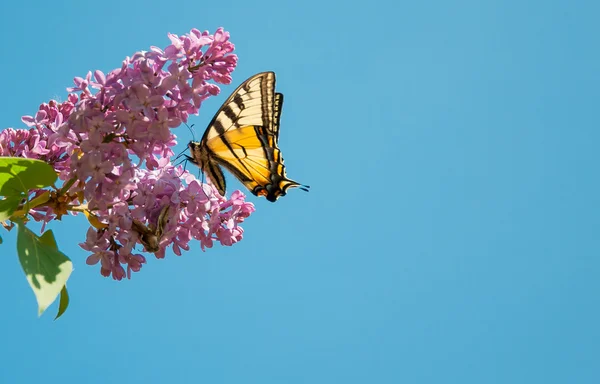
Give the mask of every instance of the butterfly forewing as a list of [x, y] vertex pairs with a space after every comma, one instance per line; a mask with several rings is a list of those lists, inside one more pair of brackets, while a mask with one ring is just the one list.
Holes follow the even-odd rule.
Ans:
[[228, 131], [237, 129], [244, 126], [265, 126], [270, 127], [274, 119], [274, 114], [273, 107], [275, 97], [274, 93], [275, 81], [275, 74], [272, 72], [263, 72], [252, 77], [238, 87], [222, 106], [219, 111], [213, 119], [205, 133], [203, 140], [211, 140], [216, 136]]

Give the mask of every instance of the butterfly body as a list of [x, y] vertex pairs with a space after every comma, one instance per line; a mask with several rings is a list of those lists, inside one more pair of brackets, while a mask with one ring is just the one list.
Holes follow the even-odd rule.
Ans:
[[200, 142], [191, 141], [188, 145], [191, 155], [187, 157], [192, 163], [196, 164], [209, 179], [221, 194], [225, 195], [226, 183], [221, 167], [225, 168], [237, 178], [256, 196], [265, 196], [268, 201], [275, 202], [280, 196], [284, 196], [289, 188], [298, 187], [306, 191], [308, 187], [287, 178], [282, 156], [278, 147], [279, 123], [283, 101], [283, 95], [275, 92], [275, 74], [271, 72], [264, 72], [253, 76], [240, 85], [224, 103], [210, 123]]

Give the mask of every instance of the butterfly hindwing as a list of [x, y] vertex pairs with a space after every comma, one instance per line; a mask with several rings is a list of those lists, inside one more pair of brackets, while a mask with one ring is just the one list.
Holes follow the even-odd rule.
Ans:
[[223, 135], [224, 142], [228, 142], [229, 146], [222, 145], [211, 148], [220, 159], [219, 163], [233, 174], [253, 193], [258, 196], [265, 196], [270, 201], [275, 201], [280, 195], [284, 195], [289, 187], [301, 185], [286, 178], [284, 165], [280, 150], [276, 146], [275, 136], [263, 127], [253, 126], [248, 126], [228, 132]]
[[277, 92], [275, 95], [274, 105], [273, 118], [272, 123], [270, 128], [274, 135], [276, 140], [278, 140], [279, 134], [279, 130], [280, 118], [282, 109], [283, 101], [283, 94]]

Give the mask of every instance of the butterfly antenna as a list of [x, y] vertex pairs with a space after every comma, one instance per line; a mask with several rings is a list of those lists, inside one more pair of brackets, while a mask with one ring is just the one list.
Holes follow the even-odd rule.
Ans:
[[193, 131], [194, 124], [191, 125], [191, 126], [184, 122], [184, 123], [188, 128], [192, 134], [193, 141], [196, 141], [195, 134], [194, 129]]

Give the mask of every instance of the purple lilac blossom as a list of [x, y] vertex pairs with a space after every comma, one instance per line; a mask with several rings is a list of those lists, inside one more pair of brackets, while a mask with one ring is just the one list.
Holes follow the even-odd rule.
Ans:
[[[88, 228], [85, 241], [79, 245], [91, 254], [87, 259], [87, 265], [100, 264], [100, 274], [120, 280], [140, 270], [146, 259], [139, 251], [154, 253], [157, 258], [163, 258], [169, 246], [177, 256], [189, 248], [189, 242], [194, 239], [199, 241], [202, 249], [211, 248], [214, 242], [229, 246], [241, 240], [244, 230], [238, 225], [254, 211], [254, 204], [245, 201], [244, 193], [236, 191], [226, 200], [212, 185], [201, 182], [188, 172], [171, 164], [172, 147], [177, 144], [173, 129], [188, 121], [189, 114], [198, 114], [202, 101], [220, 92], [216, 83], [229, 84], [237, 62], [228, 34], [220, 27], [213, 35], [194, 29], [182, 36], [168, 34], [171, 44], [163, 49], [155, 47], [126, 58], [120, 67], [106, 74], [98, 70], [74, 79], [75, 86], [67, 89], [71, 93], [64, 102], [51, 101], [41, 105], [35, 116], [25, 116], [21, 119], [30, 129], [6, 129], [0, 132], [0, 156], [22, 157], [42, 160], [53, 166], [62, 182], [72, 184], [60, 199], [73, 215], [85, 208], [100, 225], [92, 225]], [[29, 210], [32, 219], [46, 223], [63, 215], [63, 208], [56, 212], [58, 204], [48, 204]], [[40, 194], [42, 190], [31, 191], [34, 196]]]

